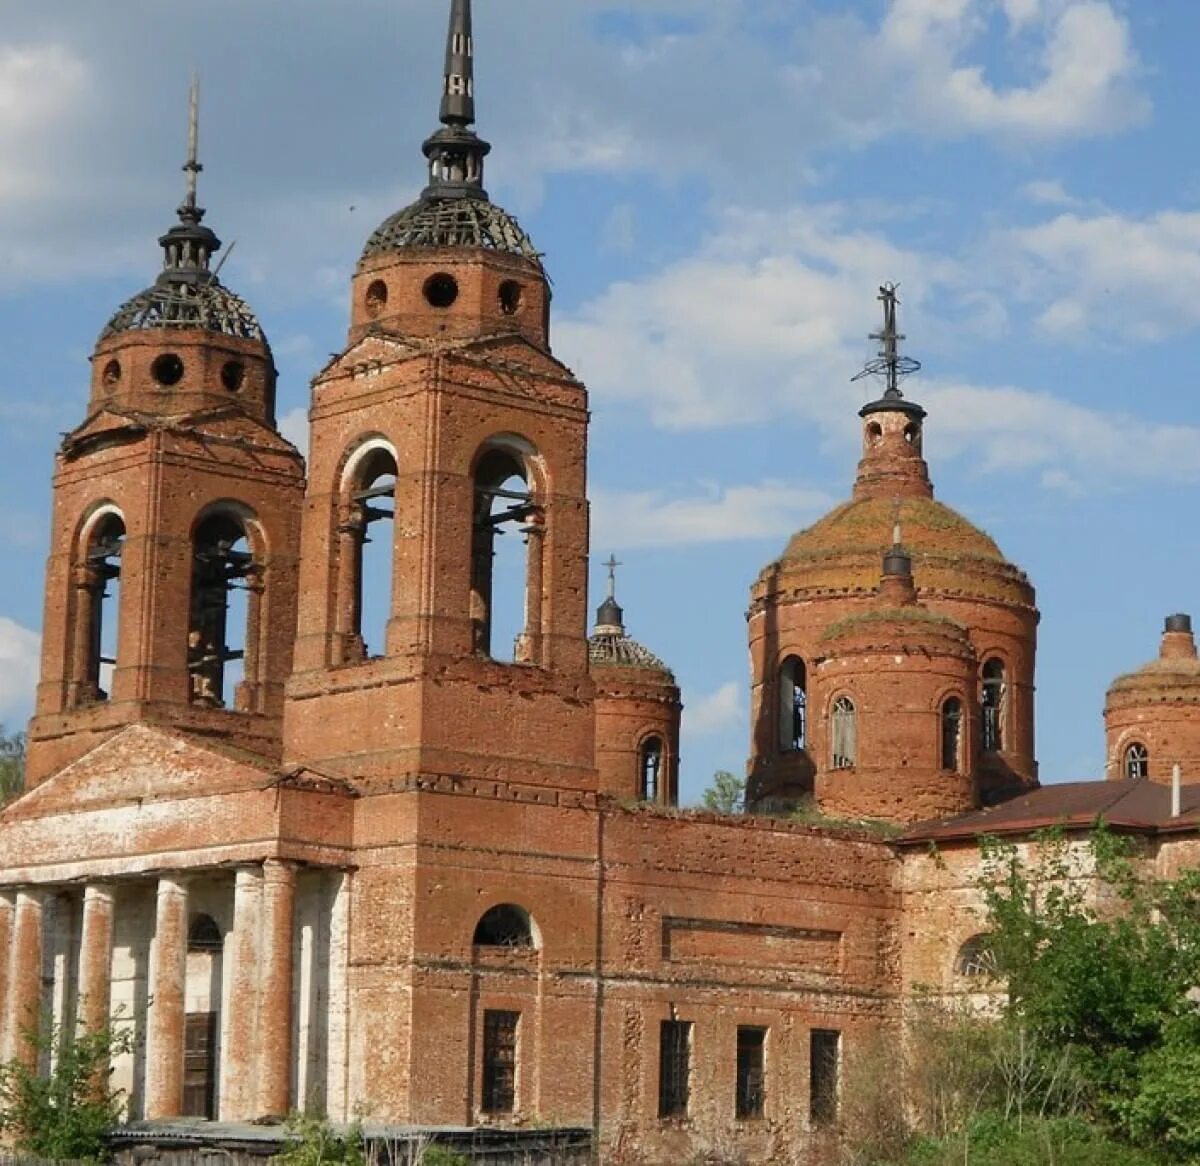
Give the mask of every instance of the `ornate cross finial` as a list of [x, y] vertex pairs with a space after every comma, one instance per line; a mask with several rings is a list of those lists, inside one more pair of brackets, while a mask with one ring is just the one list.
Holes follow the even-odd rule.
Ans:
[[188, 156], [183, 168], [187, 176], [186, 197], [180, 214], [195, 213], [197, 209], [197, 189], [198, 175], [204, 169], [198, 160], [199, 114], [199, 75], [194, 73], [192, 78], [189, 95]]
[[614, 553], [608, 561], [603, 564], [608, 570], [608, 599], [615, 599], [616, 575], [616, 569], [625, 564], [617, 560]]
[[898, 285], [888, 282], [880, 287], [878, 299], [884, 306], [884, 325], [881, 331], [870, 335], [870, 339], [880, 342], [881, 346], [877, 358], [869, 363], [851, 380], [856, 381], [869, 375], [886, 377], [885, 398], [900, 398], [902, 394], [899, 387], [900, 381], [920, 369], [920, 361], [899, 354], [899, 343], [907, 338], [897, 330]]

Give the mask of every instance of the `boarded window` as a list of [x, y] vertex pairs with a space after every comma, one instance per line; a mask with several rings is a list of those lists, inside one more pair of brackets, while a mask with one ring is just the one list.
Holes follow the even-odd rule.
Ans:
[[185, 1022], [184, 1080], [183, 1116], [215, 1119], [216, 1046], [217, 1042], [217, 1014], [213, 1012], [187, 1014]]
[[511, 1113], [515, 1111], [516, 1093], [517, 1040], [520, 1013], [511, 1011], [486, 1010], [484, 1015], [483, 1082], [483, 1110], [488, 1113]]
[[765, 1102], [765, 1046], [767, 1030], [761, 1027], [739, 1026], [737, 1030], [736, 1099], [736, 1115], [740, 1120], [763, 1117]]
[[836, 1122], [838, 1107], [840, 1047], [841, 1033], [834, 1030], [812, 1030], [810, 1038], [810, 1120], [815, 1126]]
[[660, 1069], [659, 1116], [664, 1118], [686, 1116], [689, 1105], [691, 1022], [669, 1020], [661, 1022], [660, 1037]]

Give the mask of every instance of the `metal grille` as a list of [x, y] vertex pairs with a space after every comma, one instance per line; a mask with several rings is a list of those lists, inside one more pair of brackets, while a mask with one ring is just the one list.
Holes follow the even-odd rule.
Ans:
[[515, 1108], [517, 1049], [517, 1035], [520, 1013], [511, 1011], [487, 1010], [484, 1014], [483, 1091], [483, 1110], [489, 1113], [512, 1113]]
[[736, 1115], [740, 1120], [763, 1117], [765, 1101], [765, 1051], [766, 1029], [759, 1027], [738, 1027], [737, 1034]]
[[813, 1030], [810, 1039], [810, 1118], [813, 1125], [828, 1124], [836, 1121], [838, 1107], [840, 1044], [840, 1032], [832, 1030]]
[[660, 1040], [660, 1084], [659, 1117], [687, 1116], [689, 1100], [690, 1052], [692, 1023], [668, 1020], [661, 1023]]

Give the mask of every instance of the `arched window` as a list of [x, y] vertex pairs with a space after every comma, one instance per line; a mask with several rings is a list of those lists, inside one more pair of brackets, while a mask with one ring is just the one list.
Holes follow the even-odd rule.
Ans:
[[648, 738], [642, 743], [640, 751], [640, 798], [645, 801], [656, 802], [660, 799], [661, 782], [664, 752], [663, 743], [659, 737], [653, 736]]
[[839, 696], [832, 706], [830, 738], [831, 742], [831, 764], [833, 769], [848, 769], [856, 766], [857, 740], [856, 711], [853, 702], [846, 696]]
[[[257, 679], [257, 647], [263, 571], [250, 546], [245, 525], [236, 514], [220, 510], [200, 522], [194, 537], [190, 624], [188, 643], [188, 668], [191, 679], [191, 698], [195, 703], [216, 708], [225, 707], [233, 697], [241, 708], [250, 708], [254, 704], [250, 694]], [[238, 696], [238, 686], [244, 683], [246, 692]]]
[[1149, 761], [1148, 748], [1139, 742], [1134, 742], [1127, 747], [1124, 754], [1124, 776], [1129, 779], [1140, 779], [1148, 777]]
[[119, 513], [110, 510], [96, 521], [89, 532], [77, 576], [75, 691], [72, 703], [82, 705], [107, 700], [117, 657], [121, 561], [126, 533], [125, 523]]
[[492, 908], [483, 915], [476, 926], [472, 945], [481, 947], [531, 948], [535, 946], [532, 923], [529, 914], [523, 908], [510, 904], [502, 904]]
[[944, 770], [959, 771], [961, 767], [961, 747], [963, 708], [962, 701], [956, 697], [950, 697], [944, 701], [941, 711], [941, 766]]
[[[474, 481], [474, 505], [471, 588], [471, 616], [475, 651], [482, 655], [513, 659], [521, 663], [535, 662], [540, 656], [539, 632], [541, 623], [542, 563], [544, 515], [534, 498], [524, 450], [498, 445], [486, 450], [477, 464]], [[505, 642], [515, 645], [511, 657], [496, 648]]]
[[386, 628], [392, 612], [396, 482], [398, 466], [390, 446], [370, 443], [350, 462], [344, 482], [339, 524], [337, 632], [340, 645], [340, 663], [351, 663], [386, 654]]
[[221, 952], [223, 944], [223, 938], [216, 922], [208, 914], [201, 914], [194, 917], [189, 928], [188, 943], [188, 952]]
[[968, 978], [994, 977], [996, 973], [996, 963], [989, 936], [985, 934], [978, 934], [965, 941], [956, 955], [954, 969], [957, 975]]
[[1005, 744], [1005, 718], [1007, 703], [1007, 689], [1004, 664], [999, 658], [991, 658], [984, 664], [982, 674], [982, 747], [985, 752], [1000, 752]]
[[779, 738], [781, 751], [798, 751], [806, 749], [807, 719], [806, 669], [803, 660], [796, 657], [788, 657], [780, 668], [779, 679]]

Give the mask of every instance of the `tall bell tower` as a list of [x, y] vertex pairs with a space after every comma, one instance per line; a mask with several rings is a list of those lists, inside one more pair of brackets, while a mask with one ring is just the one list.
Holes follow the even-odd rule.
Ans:
[[198, 91], [192, 87], [186, 195], [174, 224], [160, 239], [164, 265], [154, 284], [122, 305], [103, 330], [92, 358], [91, 390], [85, 420], [66, 436], [57, 455], [40, 682], [28, 743], [27, 781], [32, 786], [129, 723], [162, 724], [233, 743], [271, 761], [279, 757], [283, 689], [291, 664], [296, 594], [296, 552], [304, 479], [303, 458], [275, 429], [275, 366], [266, 336], [249, 306], [221, 283], [211, 261], [222, 245], [197, 202]]
[[[303, 529], [301, 595], [295, 665], [285, 719], [286, 759], [380, 784], [425, 775], [522, 781], [565, 788], [594, 788], [594, 733], [586, 622], [587, 507], [586, 503], [586, 390], [549, 351], [550, 286], [538, 251], [515, 219], [490, 200], [483, 181], [490, 146], [475, 133], [474, 44], [469, 0], [454, 0], [451, 7], [438, 128], [423, 145], [429, 181], [417, 201], [388, 218], [369, 238], [352, 281], [349, 344], [313, 382], [310, 483]], [[373, 611], [370, 593], [382, 582], [383, 596]], [[504, 627], [516, 628], [515, 643], [501, 642]]]

